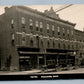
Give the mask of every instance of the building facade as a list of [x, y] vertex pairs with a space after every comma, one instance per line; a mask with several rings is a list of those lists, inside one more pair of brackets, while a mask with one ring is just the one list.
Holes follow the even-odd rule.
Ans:
[[80, 66], [83, 59], [84, 51], [84, 40], [83, 35], [84, 37], [84, 32], [74, 29], [75, 24], [71, 23], [72, 22], [65, 21], [59, 18], [59, 17], [54, 11], [52, 7], [51, 8], [48, 12], [47, 10], [43, 13], [39, 12], [36, 10], [31, 9], [27, 7], [21, 6], [13, 6], [9, 8], [7, 6], [5, 9], [5, 13], [0, 16], [0, 66], [1, 70], [29, 70], [30, 68], [35, 69], [42, 69], [40, 68], [44, 65], [50, 65], [50, 64], [58, 66], [65, 67], [68, 65], [74, 66], [76, 65]]

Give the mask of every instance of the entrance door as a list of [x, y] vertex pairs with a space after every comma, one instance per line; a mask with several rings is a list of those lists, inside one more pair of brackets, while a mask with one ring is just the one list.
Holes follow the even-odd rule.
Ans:
[[44, 61], [43, 56], [39, 56], [39, 68], [40, 68], [44, 65]]
[[20, 57], [19, 62], [20, 71], [25, 71], [30, 70], [30, 59], [28, 58], [21, 58]]

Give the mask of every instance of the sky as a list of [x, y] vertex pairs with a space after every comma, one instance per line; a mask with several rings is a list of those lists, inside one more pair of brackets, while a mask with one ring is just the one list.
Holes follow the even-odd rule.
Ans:
[[[59, 17], [64, 20], [66, 20], [73, 23], [76, 23], [75, 29], [82, 30], [83, 32], [84, 24], [84, 4], [73, 4], [73, 5], [69, 7], [58, 12], [56, 13], [59, 14]], [[33, 9], [36, 9], [41, 12], [45, 12], [43, 11], [47, 9], [48, 10], [49, 10], [51, 6], [53, 7], [54, 11], [56, 11], [56, 9], [57, 9], [64, 6], [64, 5], [31, 5], [27, 6]], [[4, 13], [4, 7], [6, 6], [0, 6], [0, 14]], [[10, 6], [9, 5], [9, 7], [10, 7]]]

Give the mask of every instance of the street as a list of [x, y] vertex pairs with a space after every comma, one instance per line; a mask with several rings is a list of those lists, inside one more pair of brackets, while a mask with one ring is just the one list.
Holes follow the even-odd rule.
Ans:
[[37, 70], [25, 71], [16, 71], [18, 72], [14, 71], [16, 72], [6, 71], [0, 71], [0, 75], [28, 75], [41, 74], [79, 74], [84, 73], [84, 68], [79, 68], [77, 69], [64, 71], [52, 72], [41, 72], [41, 70]]

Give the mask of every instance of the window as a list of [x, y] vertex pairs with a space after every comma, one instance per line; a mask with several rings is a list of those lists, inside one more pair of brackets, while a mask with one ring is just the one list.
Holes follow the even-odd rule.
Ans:
[[36, 21], [36, 31], [40, 30], [38, 28], [39, 24], [38, 26], [38, 21]]
[[50, 44], [48, 40], [47, 47], [50, 47]]
[[25, 45], [26, 40], [25, 42], [26, 38], [25, 39], [26, 35], [25, 32], [22, 32], [22, 45]]
[[25, 32], [22, 32], [22, 37], [25, 37], [26, 36]]
[[12, 35], [12, 40], [16, 39], [15, 38], [13, 32]]
[[67, 30], [67, 34], [69, 35], [69, 30]]
[[47, 24], [47, 33], [49, 33], [49, 24]]
[[70, 41], [69, 34], [69, 30], [67, 30], [68, 38]]
[[47, 29], [49, 29], [49, 24], [47, 24]]
[[14, 24], [14, 20], [12, 18], [11, 23], [12, 24]]
[[58, 25], [57, 29], [59, 33], [60, 31], [60, 27]]
[[52, 25], [52, 31], [54, 31], [54, 25]]
[[21, 19], [21, 23], [24, 24], [25, 24], [25, 18], [23, 16]]
[[44, 23], [40, 22], [40, 28], [43, 28], [43, 24]]
[[40, 22], [40, 32], [44, 31], [43, 30], [43, 24], [44, 23]]
[[32, 26], [33, 26], [33, 23], [32, 19], [29, 19], [29, 25]]
[[41, 47], [43, 47], [43, 41], [41, 39]]
[[73, 35], [73, 31], [71, 31], [72, 36]]
[[64, 45], [63, 43], [63, 48], [66, 49], [65, 43]]
[[11, 23], [11, 27], [13, 30], [14, 26], [14, 20], [12, 18]]
[[54, 26], [55, 25], [52, 25], [52, 31], [53, 35], [55, 32], [54, 29], [55, 31]]
[[29, 19], [29, 23], [31, 31], [33, 28], [33, 23], [32, 19]]
[[25, 32], [22, 32], [22, 45], [25, 45], [25, 43], [26, 37], [25, 39], [26, 35]]
[[33, 46], [33, 40], [30, 40], [30, 46]]
[[63, 36], [65, 36], [65, 29], [63, 27]]
[[58, 33], [59, 36], [60, 34], [60, 27], [57, 27]]
[[14, 33], [12, 33], [12, 44], [14, 47], [14, 40], [15, 38]]

